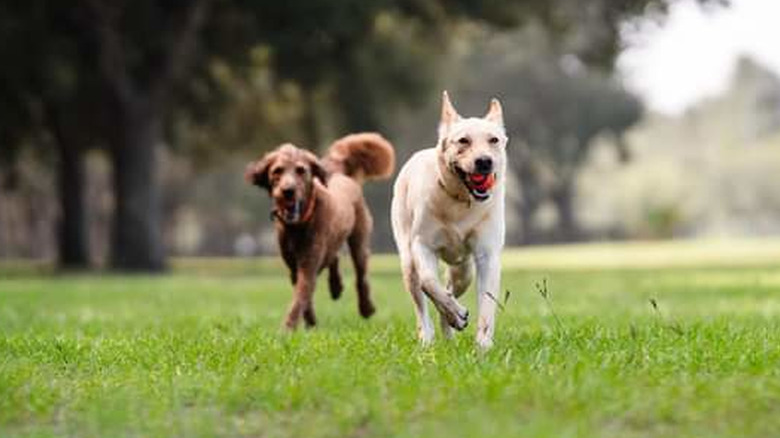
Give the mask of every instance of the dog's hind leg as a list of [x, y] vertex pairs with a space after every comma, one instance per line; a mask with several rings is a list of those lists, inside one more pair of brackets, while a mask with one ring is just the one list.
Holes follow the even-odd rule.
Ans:
[[[447, 289], [453, 294], [455, 298], [461, 297], [468, 289], [472, 281], [474, 270], [474, 264], [471, 258], [467, 258], [466, 260], [459, 264], [448, 266], [448, 282]], [[440, 314], [440, 325], [442, 333], [445, 338], [451, 338], [453, 334], [453, 329], [445, 317]]]
[[340, 297], [343, 290], [343, 285], [341, 276], [339, 270], [339, 261], [337, 256], [329, 266], [328, 280], [329, 282], [329, 288], [332, 299], [336, 300]]
[[363, 206], [357, 210], [358, 215], [355, 228], [353, 232], [348, 239], [348, 244], [355, 269], [356, 285], [358, 296], [358, 305], [361, 316], [367, 318], [374, 314], [375, 308], [371, 300], [370, 293], [370, 287], [367, 278], [368, 261], [370, 254], [370, 236], [372, 224], [372, 219], [366, 207]]
[[410, 252], [402, 250], [399, 252], [401, 263], [404, 284], [413, 299], [417, 324], [417, 332], [418, 338], [425, 347], [432, 342], [434, 337], [434, 331], [433, 324], [429, 315], [425, 296], [420, 285], [419, 277], [416, 271]]

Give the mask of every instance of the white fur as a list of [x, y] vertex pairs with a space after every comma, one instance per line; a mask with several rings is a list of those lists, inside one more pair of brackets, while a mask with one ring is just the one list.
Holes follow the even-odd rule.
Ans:
[[[493, 342], [497, 301], [500, 296], [500, 256], [505, 234], [505, 202], [504, 187], [506, 163], [506, 134], [504, 129], [500, 104], [494, 99], [486, 116], [482, 118], [463, 118], [458, 115], [445, 92], [439, 134], [439, 142], [436, 147], [422, 150], [413, 155], [401, 170], [395, 183], [391, 212], [393, 232], [400, 256], [405, 286], [412, 296], [415, 305], [418, 337], [423, 344], [429, 344], [434, 338], [433, 324], [427, 310], [426, 295], [440, 313], [442, 330], [445, 337], [451, 336], [453, 328], [461, 330], [468, 324], [468, 310], [457, 301], [457, 297], [464, 293], [469, 284], [475, 267], [478, 310], [476, 341], [481, 348], [490, 348]], [[479, 201], [475, 199], [448, 163], [456, 163], [466, 169], [476, 155], [492, 157], [494, 164], [496, 181], [487, 200]], [[438, 260], [444, 261], [448, 266], [447, 287], [442, 285], [438, 275]], [[469, 147], [459, 149], [458, 138], [469, 137], [471, 143]], [[498, 138], [497, 144], [489, 143], [489, 138]]]

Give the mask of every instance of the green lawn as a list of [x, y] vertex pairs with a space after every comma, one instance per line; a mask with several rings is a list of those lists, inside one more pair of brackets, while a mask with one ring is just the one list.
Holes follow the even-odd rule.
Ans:
[[[278, 260], [180, 260], [168, 276], [54, 275], [46, 267], [19, 263], [0, 265], [0, 436], [144, 437], [148, 436], [301, 437], [491, 437], [776, 436], [780, 431], [780, 242], [577, 246], [513, 251], [505, 255], [504, 286], [512, 292], [500, 317], [495, 349], [479, 355], [473, 343], [473, 324], [456, 339], [422, 350], [415, 341], [411, 302], [401, 287], [396, 260], [390, 256], [375, 257], [371, 276], [378, 313], [368, 322], [359, 319], [350, 275], [345, 296], [338, 303], [330, 300], [322, 277], [316, 299], [320, 327], [286, 336], [279, 329], [291, 292]], [[547, 279], [552, 298], [550, 305], [534, 285]], [[474, 310], [475, 295], [470, 291], [463, 302]]]

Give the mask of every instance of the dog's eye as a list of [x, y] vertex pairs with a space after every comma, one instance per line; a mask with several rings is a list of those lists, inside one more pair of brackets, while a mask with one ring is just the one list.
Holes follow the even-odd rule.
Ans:
[[500, 141], [499, 140], [498, 138], [494, 136], [495, 137], [490, 137], [488, 141], [489, 141], [490, 144], [496, 144]]
[[279, 176], [283, 173], [283, 169], [281, 167], [277, 167], [272, 170], [271, 173], [272, 176]]
[[469, 145], [470, 143], [470, 139], [466, 137], [462, 137], [457, 140], [459, 144], [464, 145]]
[[305, 175], [306, 173], [306, 168], [302, 166], [297, 166], [295, 169], [296, 173], [301, 176]]

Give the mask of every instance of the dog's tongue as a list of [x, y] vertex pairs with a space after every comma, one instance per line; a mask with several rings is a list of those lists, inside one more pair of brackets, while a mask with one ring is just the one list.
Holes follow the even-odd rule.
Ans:
[[294, 200], [290, 200], [292, 201], [287, 201], [283, 203], [284, 209], [287, 215], [290, 216], [297, 214], [300, 206], [298, 201]]
[[470, 182], [475, 189], [480, 190], [486, 190], [490, 189], [493, 185], [495, 180], [494, 174], [482, 174], [474, 173], [469, 176]]

